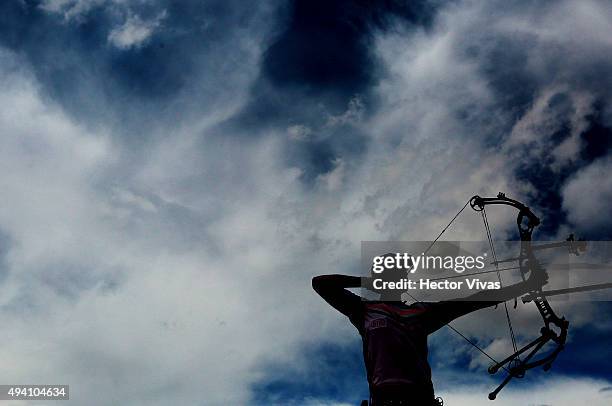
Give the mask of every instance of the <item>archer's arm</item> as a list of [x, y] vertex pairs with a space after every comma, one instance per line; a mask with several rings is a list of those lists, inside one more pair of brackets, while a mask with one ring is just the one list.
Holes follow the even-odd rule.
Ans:
[[361, 286], [361, 278], [354, 276], [332, 274], [334, 275], [325, 275], [317, 276], [312, 279], [312, 285], [314, 290], [326, 301], [333, 307], [348, 317], [355, 315], [361, 309], [361, 298], [353, 293], [347, 290], [347, 288], [355, 288]]
[[545, 273], [533, 275], [528, 280], [496, 290], [481, 291], [469, 296], [462, 298], [439, 302], [432, 304], [427, 319], [427, 327], [431, 333], [444, 325], [459, 317], [484, 308], [494, 306], [522, 295], [536, 289], [546, 283], [547, 277]]

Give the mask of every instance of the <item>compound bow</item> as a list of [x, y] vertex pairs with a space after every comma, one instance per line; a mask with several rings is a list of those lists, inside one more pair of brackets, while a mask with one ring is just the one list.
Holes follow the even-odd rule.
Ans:
[[[427, 252], [469, 204], [472, 209], [481, 213], [500, 284], [501, 278], [498, 265], [502, 262], [517, 261], [522, 279], [526, 280], [532, 273], [539, 276], [539, 280], [543, 281], [547, 279], [546, 271], [538, 261], [534, 253], [536, 250], [566, 246], [570, 253], [577, 255], [586, 248], [586, 242], [580, 241], [575, 241], [572, 234], [565, 243], [544, 244], [532, 246], [532, 232], [540, 223], [540, 219], [524, 204], [516, 200], [506, 197], [503, 193], [499, 193], [497, 197], [486, 197], [474, 196], [466, 204], [453, 218], [430, 245]], [[540, 336], [521, 348], [517, 347], [516, 340], [506, 301], [504, 305], [514, 352], [500, 362], [496, 361], [477, 345], [452, 326], [448, 326], [495, 363], [487, 369], [490, 374], [496, 374], [501, 368], [508, 373], [499, 386], [488, 395], [489, 399], [494, 400], [502, 389], [514, 378], [522, 378], [527, 370], [542, 366], [544, 370], [548, 371], [559, 354], [564, 348], [570, 323], [563, 317], [559, 317], [553, 310], [546, 297], [554, 295], [572, 292], [612, 288], [612, 283], [549, 291], [543, 291], [542, 286], [538, 286], [521, 299], [525, 303], [534, 302], [545, 324], [540, 330]], [[521, 243], [519, 257], [498, 262], [485, 208], [490, 205], [504, 205], [513, 207], [518, 210], [517, 223]], [[537, 356], [549, 342], [553, 347], [543, 355]], [[515, 299], [514, 308], [518, 304]], [[523, 353], [527, 354], [521, 359]]]
[[[545, 324], [540, 331], [540, 336], [518, 350], [507, 310], [508, 320], [514, 346], [514, 353], [502, 360], [489, 367], [488, 372], [493, 375], [501, 368], [507, 369], [508, 374], [499, 386], [488, 395], [489, 399], [494, 400], [499, 392], [515, 377], [522, 378], [527, 370], [542, 366], [545, 371], [549, 370], [557, 356], [564, 348], [568, 332], [569, 322], [564, 318], [556, 315], [546, 298], [542, 293], [542, 287], [538, 286], [535, 290], [529, 293], [539, 312]], [[482, 213], [496, 267], [499, 263], [496, 257], [485, 209], [486, 205], [507, 205], [518, 209], [517, 222], [521, 245], [518, 261], [521, 276], [525, 281], [530, 273], [538, 273], [545, 274], [546, 270], [541, 266], [534, 254], [531, 243], [533, 230], [540, 224], [540, 220], [527, 206], [500, 193], [496, 198], [484, 198], [477, 196], [470, 198], [470, 205], [473, 209]], [[554, 343], [555, 347], [551, 352], [537, 359], [533, 359], [548, 342]], [[532, 350], [521, 360], [521, 355], [530, 350]], [[545, 280], [544, 274], [541, 280]]]

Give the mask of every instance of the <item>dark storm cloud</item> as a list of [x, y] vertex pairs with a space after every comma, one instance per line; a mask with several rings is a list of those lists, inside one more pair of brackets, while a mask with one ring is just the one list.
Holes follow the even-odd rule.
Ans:
[[263, 74], [278, 87], [297, 87], [335, 90], [348, 96], [361, 91], [371, 84], [376, 74], [374, 70], [375, 64], [370, 48], [371, 31], [377, 28], [385, 29], [393, 17], [400, 17], [413, 23], [425, 23], [430, 21], [433, 10], [422, 1], [413, 2], [340, 0], [331, 2], [319, 0], [310, 1], [296, 0], [292, 4], [288, 23], [285, 30], [266, 52], [263, 64]]
[[[285, 15], [280, 17], [282, 23], [277, 37], [264, 53], [260, 77], [253, 87], [252, 100], [237, 119], [251, 124], [256, 120], [259, 126], [271, 120], [286, 125], [292, 121], [307, 119], [314, 105], [324, 103], [330, 114], [339, 114], [355, 94], [367, 93], [371, 85], [375, 83], [381, 68], [371, 49], [373, 33], [390, 27], [399, 19], [418, 25], [429, 25], [435, 10], [427, 1], [404, 2], [400, 1], [366, 1], [352, 0], [324, 1], [295, 0], [291, 2]], [[296, 97], [305, 98], [307, 105], [292, 103]]]
[[385, 70], [372, 51], [374, 33], [391, 29], [399, 20], [403, 26], [427, 27], [431, 24], [437, 5], [427, 1], [373, 1], [347, 0], [330, 1], [318, 0], [295, 0], [279, 13], [279, 33], [264, 53], [259, 77], [253, 85], [251, 91], [251, 99], [237, 116], [229, 120], [220, 132], [237, 128], [250, 136], [271, 128], [285, 129], [294, 124], [307, 125], [312, 134], [312, 142], [288, 143], [287, 148], [287, 164], [300, 168], [303, 172], [302, 179], [309, 184], [320, 175], [331, 171], [339, 158], [349, 162], [359, 158], [367, 146], [366, 137], [358, 131], [347, 126], [331, 132], [323, 125], [326, 116], [342, 114], [348, 107], [351, 100], [357, 96], [367, 112], [375, 109], [375, 101], [370, 91]]

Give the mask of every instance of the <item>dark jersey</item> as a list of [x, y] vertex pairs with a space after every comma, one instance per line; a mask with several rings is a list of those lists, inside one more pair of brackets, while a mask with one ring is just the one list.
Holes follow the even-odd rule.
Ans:
[[358, 330], [362, 338], [364, 358], [369, 384], [373, 387], [392, 385], [413, 385], [431, 387], [431, 370], [427, 359], [428, 355], [427, 336], [430, 332], [431, 324], [426, 319], [433, 304], [419, 303], [409, 306], [402, 303], [362, 302], [360, 311], [356, 312], [350, 316], [351, 322]]

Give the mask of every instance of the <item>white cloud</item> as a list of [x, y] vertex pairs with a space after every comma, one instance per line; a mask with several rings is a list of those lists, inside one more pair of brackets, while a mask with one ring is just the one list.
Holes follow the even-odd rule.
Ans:
[[326, 325], [303, 308], [325, 308], [308, 288], [313, 270], [329, 269], [329, 258], [313, 259], [291, 217], [281, 209], [283, 204], [289, 209], [300, 194], [296, 171], [282, 167], [274, 157], [281, 155], [275, 138], [250, 143], [230, 141], [211, 147], [202, 157], [200, 128], [190, 129], [149, 149], [134, 173], [123, 152], [110, 138], [74, 123], [60, 108], [42, 97], [32, 76], [20, 66], [14, 54], [2, 53], [2, 100], [4, 107], [0, 113], [3, 200], [0, 227], [11, 239], [8, 276], [1, 288], [2, 297], [0, 319], [8, 331], [0, 351], [0, 360], [14, 367], [4, 375], [9, 382], [63, 382], [71, 385], [71, 400], [87, 405], [132, 404], [166, 405], [170, 403], [193, 404], [205, 399], [208, 405], [245, 404], [250, 395], [248, 384], [262, 374], [255, 367], [261, 359], [289, 358], [305, 337], [315, 341], [326, 329], [312, 332], [312, 324]]
[[160, 26], [167, 14], [165, 10], [154, 18], [147, 20], [143, 20], [137, 15], [128, 16], [123, 25], [113, 28], [108, 36], [108, 41], [116, 47], [120, 49], [128, 49], [134, 47], [142, 46], [154, 33]]
[[349, 100], [347, 109], [344, 113], [334, 116], [332, 115], [328, 117], [326, 125], [331, 127], [339, 125], [348, 124], [355, 124], [359, 122], [362, 118], [365, 111], [365, 107], [361, 98], [358, 94]]
[[[580, 135], [586, 130], [588, 125], [587, 116], [593, 113], [594, 96], [586, 92], [574, 91], [565, 86], [553, 86], [542, 91], [531, 107], [514, 125], [505, 146], [508, 155], [519, 157], [527, 151], [531, 159], [540, 159], [544, 156], [550, 156], [553, 160], [550, 166], [557, 172], [579, 159], [579, 154], [581, 147]], [[569, 125], [569, 136], [560, 144], [551, 137], [564, 129], [565, 125]], [[568, 100], [564, 102], [554, 102], [555, 97]], [[517, 151], [512, 150], [518, 147]]]
[[70, 16], [88, 10], [96, 5], [103, 4], [106, 0], [44, 0], [41, 4], [42, 8], [50, 12], [60, 12], [65, 11], [67, 16]]
[[598, 159], [577, 173], [567, 182], [562, 193], [564, 210], [567, 210], [569, 219], [572, 223], [591, 230], [604, 230], [612, 225], [612, 219], [606, 214], [610, 211], [609, 203], [612, 198], [612, 178], [609, 173], [612, 173], [612, 158]]
[[107, 37], [108, 43], [120, 49], [128, 49], [141, 46], [149, 40], [162, 25], [163, 20], [167, 17], [167, 10], [162, 10], [155, 17], [143, 18], [134, 10], [139, 7], [156, 4], [154, 0], [45, 0], [40, 7], [50, 13], [62, 15], [65, 21], [78, 21], [92, 10], [98, 7], [105, 7], [109, 13], [121, 22], [110, 30]]
[[302, 125], [292, 125], [287, 128], [288, 135], [291, 140], [299, 141], [303, 141], [308, 140], [309, 136], [312, 134], [312, 130], [308, 126]]

